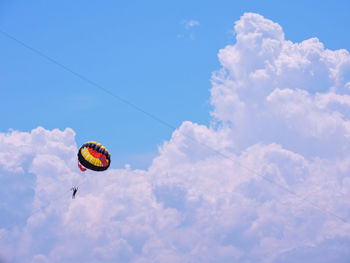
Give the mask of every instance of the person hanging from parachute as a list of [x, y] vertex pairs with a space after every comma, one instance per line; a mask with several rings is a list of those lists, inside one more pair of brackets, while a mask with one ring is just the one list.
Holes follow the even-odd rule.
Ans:
[[[77, 154], [78, 158], [78, 166], [81, 171], [84, 172], [88, 169], [91, 170], [101, 172], [99, 171], [104, 171], [108, 169], [110, 165], [111, 161], [111, 156], [108, 150], [101, 144], [97, 142], [93, 141], [88, 142], [83, 144], [80, 148]], [[75, 196], [78, 190], [78, 187], [72, 187], [72, 199], [75, 199]]]
[[72, 186], [71, 191], [73, 191], [72, 195], [72, 199], [75, 199], [75, 196], [78, 190], [78, 187], [73, 187]]

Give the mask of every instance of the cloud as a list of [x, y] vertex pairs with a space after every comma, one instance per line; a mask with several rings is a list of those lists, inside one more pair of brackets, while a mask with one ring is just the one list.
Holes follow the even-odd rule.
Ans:
[[[222, 67], [212, 75], [211, 103], [213, 107], [212, 123], [209, 127], [186, 121], [173, 132], [171, 139], [160, 146], [158, 155], [147, 170], [135, 170], [128, 166], [123, 169], [111, 169], [97, 176], [91, 171], [82, 176], [76, 165], [76, 146], [74, 130], [49, 130], [39, 127], [30, 132], [11, 131], [0, 134], [0, 156], [1, 200], [7, 200], [1, 204], [0, 235], [0, 259], [12, 262], [190, 262], [279, 262], [347, 262], [349, 257], [350, 231], [350, 203], [349, 112], [350, 55], [346, 50], [328, 51], [316, 37], [296, 44], [286, 40], [281, 26], [257, 14], [246, 13], [235, 24], [237, 42], [220, 50], [218, 56]], [[71, 200], [69, 189], [73, 185], [80, 185], [76, 200]]]
[[190, 20], [188, 21], [184, 21], [185, 27], [185, 29], [189, 29], [197, 26], [201, 26], [200, 25], [199, 21], [194, 20]]
[[194, 40], [195, 38], [195, 34], [194, 36], [193, 29], [194, 27], [198, 27], [200, 26], [200, 22], [196, 20], [184, 20], [180, 23], [184, 25], [185, 32], [184, 30], [184, 32], [177, 35], [178, 38], [189, 38], [190, 40]]

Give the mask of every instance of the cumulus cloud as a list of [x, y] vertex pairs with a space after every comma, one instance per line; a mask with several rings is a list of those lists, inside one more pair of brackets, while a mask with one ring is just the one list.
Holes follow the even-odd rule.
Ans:
[[[235, 24], [237, 42], [220, 50], [218, 56], [222, 67], [212, 75], [211, 103], [213, 107], [211, 127], [186, 121], [173, 132], [171, 139], [160, 146], [158, 155], [147, 170], [134, 170], [128, 166], [123, 169], [111, 169], [96, 176], [91, 172], [81, 175], [76, 165], [76, 152], [75, 133], [71, 129], [50, 131], [40, 127], [30, 132], [11, 131], [0, 134], [0, 156], [1, 200], [7, 200], [1, 203], [0, 236], [0, 260], [12, 262], [187, 262], [191, 263], [200, 262], [348, 262], [350, 255], [350, 176], [349, 140], [350, 94], [350, 54], [345, 50], [328, 51], [316, 37], [296, 44], [286, 40], [281, 26], [257, 14], [246, 13]], [[81, 185], [76, 199], [72, 201], [68, 189], [74, 184]]]

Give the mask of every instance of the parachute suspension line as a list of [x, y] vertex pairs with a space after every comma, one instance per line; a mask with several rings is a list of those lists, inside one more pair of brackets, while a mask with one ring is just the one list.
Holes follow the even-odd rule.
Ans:
[[[76, 72], [58, 61], [38, 50], [28, 45], [22, 41], [18, 39], [4, 31], [0, 29], [0, 33], [22, 46], [36, 54], [42, 57], [61, 68], [94, 87], [99, 89], [121, 102], [138, 111], [149, 117], [159, 123], [173, 130], [177, 128], [153, 114], [145, 110], [133, 103], [113, 93], [109, 90], [100, 85], [81, 74]], [[194, 137], [188, 135], [182, 134], [187, 138], [197, 143], [202, 145], [208, 149], [222, 158], [230, 160], [251, 173], [256, 175], [260, 177], [266, 181], [295, 196], [317, 209], [324, 213], [332, 216], [348, 224], [348, 221], [332, 212], [321, 207], [315, 203], [298, 195], [297, 193], [265, 176], [260, 174], [253, 170], [238, 163], [232, 158], [224, 154], [217, 150], [202, 142], [197, 141]], [[103, 162], [103, 160], [100, 161]]]
[[[108, 169], [109, 166], [111, 162], [111, 158], [110, 154], [106, 148], [100, 144], [95, 142], [88, 142], [83, 145], [79, 150], [78, 157], [78, 166], [81, 172], [83, 172], [87, 171], [87, 168], [86, 168], [80, 163], [79, 158], [86, 161], [81, 153], [82, 152], [87, 152], [91, 153], [92, 157], [101, 161], [103, 167], [96, 167], [92, 164], [86, 163], [90, 170], [95, 170], [95, 171]], [[73, 187], [55, 198], [51, 201], [48, 202], [42, 206], [36, 209], [31, 213], [30, 217], [41, 211], [42, 211], [58, 200], [66, 196], [66, 194], [72, 190], [74, 188], [78, 189], [83, 185], [88, 182], [88, 178], [85, 176], [83, 176], [79, 183], [75, 184]]]

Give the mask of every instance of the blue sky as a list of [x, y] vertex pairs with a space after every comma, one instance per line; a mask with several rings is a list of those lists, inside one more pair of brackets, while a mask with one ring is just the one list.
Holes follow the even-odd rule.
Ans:
[[[337, 1], [336, 5], [329, 1], [295, 1], [291, 2], [273, 1], [138, 1], [131, 2], [106, 1], [102, 4], [94, 1], [4, 1], [0, 5], [0, 23], [1, 29], [34, 48], [46, 54], [111, 91], [175, 126], [186, 120], [209, 124], [211, 73], [220, 68], [217, 57], [218, 50], [234, 42], [233, 23], [245, 12], [256, 12], [279, 23], [284, 29], [287, 39], [296, 42], [316, 36], [330, 49], [350, 48], [350, 36], [344, 32], [350, 25], [348, 16], [349, 5], [347, 1]], [[156, 154], [158, 146], [165, 140], [169, 139], [172, 131], [142, 114], [117, 101], [108, 95], [0, 34], [1, 42], [0, 56], [2, 61], [0, 68], [3, 106], [6, 112], [0, 125], [0, 131], [4, 132], [11, 128], [28, 131], [40, 125], [48, 129], [72, 127], [76, 132], [76, 137], [79, 144], [91, 139], [100, 141], [107, 145], [113, 154], [113, 167], [123, 167], [126, 162], [134, 167], [145, 168]], [[199, 25], [187, 28], [185, 24], [192, 20], [198, 21]]]
[[[345, 1], [301, 2], [263, 1], [157, 2], [118, 3], [113, 1], [53, 1], [1, 1], [0, 29], [26, 44], [29, 49], [0, 32], [0, 79], [3, 113], [0, 125], [0, 262], [68, 263], [72, 262], [189, 263], [246, 263], [327, 262], [348, 263], [350, 256], [350, 45], [348, 12], [349, 4]], [[77, 166], [77, 146], [89, 140], [96, 140], [106, 145], [112, 155], [112, 166], [106, 172], [80, 171]], [[170, 124], [165, 126], [107, 94], [103, 88]], [[36, 53], [40, 52], [99, 85], [93, 86]], [[71, 200], [71, 186], [80, 186], [76, 198]]]

